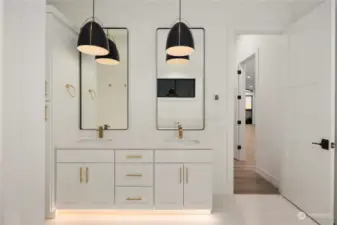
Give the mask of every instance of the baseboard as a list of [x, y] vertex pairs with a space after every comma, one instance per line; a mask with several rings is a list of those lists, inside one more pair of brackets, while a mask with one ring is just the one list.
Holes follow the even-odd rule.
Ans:
[[279, 188], [280, 186], [280, 181], [270, 174], [264, 170], [258, 167], [256, 167], [256, 173], [257, 173], [265, 179], [276, 187]]

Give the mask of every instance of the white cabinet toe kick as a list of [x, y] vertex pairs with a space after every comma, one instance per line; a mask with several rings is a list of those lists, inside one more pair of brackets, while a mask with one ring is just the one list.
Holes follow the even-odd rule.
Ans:
[[103, 150], [72, 150], [63, 149], [57, 150], [56, 165], [56, 210], [144, 210], [154, 212], [173, 212], [210, 213], [212, 209], [212, 150]]

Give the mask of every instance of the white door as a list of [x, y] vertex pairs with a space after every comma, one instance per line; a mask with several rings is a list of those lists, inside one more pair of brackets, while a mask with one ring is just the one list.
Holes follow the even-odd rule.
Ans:
[[189, 209], [212, 209], [212, 169], [211, 164], [184, 164], [184, 208]]
[[56, 191], [57, 191], [56, 195], [57, 201], [56, 199], [57, 208], [62, 209], [72, 208], [76, 208], [80, 206], [82, 201], [83, 191], [82, 187], [84, 182], [84, 172], [82, 168], [82, 164], [78, 163], [57, 163], [57, 187]]
[[335, 7], [330, 5], [332, 1], [326, 1], [290, 27], [287, 32], [289, 43], [289, 74], [285, 78], [285, 85], [284, 93], [286, 97], [284, 102], [285, 126], [284, 148], [286, 152], [283, 165], [283, 174], [281, 182], [281, 191], [284, 196], [322, 225], [332, 224], [333, 202], [333, 159], [334, 149], [324, 150], [320, 146], [312, 144], [312, 142], [319, 142], [323, 137], [331, 142], [334, 138], [334, 78], [335, 74], [334, 63], [334, 24], [331, 11]]
[[84, 181], [85, 185], [83, 187], [84, 189], [83, 194], [84, 207], [92, 208], [97, 209], [101, 209], [112, 208], [114, 205], [114, 163], [87, 163], [83, 164], [84, 176]]
[[183, 172], [183, 164], [156, 164], [155, 167], [155, 209], [183, 209], [183, 179], [184, 181]]

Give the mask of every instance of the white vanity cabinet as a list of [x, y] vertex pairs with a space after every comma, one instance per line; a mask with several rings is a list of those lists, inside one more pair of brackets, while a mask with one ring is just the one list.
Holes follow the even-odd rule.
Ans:
[[156, 163], [155, 168], [155, 187], [156, 185], [155, 194], [155, 207], [158, 209], [183, 209], [183, 191], [184, 173], [183, 175], [184, 168], [184, 164], [162, 164]]
[[207, 163], [203, 164], [204, 163], [196, 163], [194, 164], [184, 164], [184, 176], [185, 180], [184, 187], [184, 208], [189, 209], [212, 209], [212, 169], [211, 164]]
[[191, 150], [190, 151], [176, 150], [169, 150], [165, 151], [156, 151], [155, 180], [155, 209], [203, 209], [208, 210], [212, 208], [212, 179], [211, 152], [199, 150], [195, 151]]
[[58, 151], [57, 160], [58, 158], [57, 167], [57, 190], [56, 194], [57, 202], [57, 208], [62, 209], [105, 209], [114, 208], [114, 164], [113, 151], [87, 151]]
[[57, 165], [56, 196], [58, 209], [87, 209], [154, 210], [205, 210], [210, 211], [212, 207], [212, 152], [208, 150], [141, 150], [57, 150]]

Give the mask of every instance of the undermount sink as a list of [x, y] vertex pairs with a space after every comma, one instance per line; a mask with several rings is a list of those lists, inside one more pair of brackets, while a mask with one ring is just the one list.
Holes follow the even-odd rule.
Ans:
[[188, 144], [200, 144], [200, 141], [199, 140], [183, 139], [175, 138], [171, 138], [173, 139], [167, 139], [164, 141], [173, 143]]
[[79, 137], [81, 138], [77, 141], [80, 142], [109, 142], [113, 140], [110, 138], [105, 138], [89, 137]]

